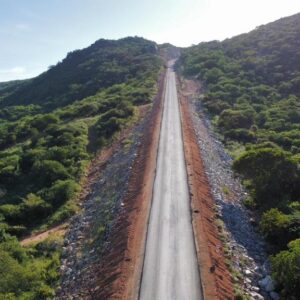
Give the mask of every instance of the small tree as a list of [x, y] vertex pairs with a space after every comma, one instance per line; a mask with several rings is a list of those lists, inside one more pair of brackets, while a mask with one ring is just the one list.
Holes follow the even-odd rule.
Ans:
[[32, 171], [32, 175], [43, 185], [49, 186], [55, 181], [61, 179], [61, 180], [66, 179], [67, 179], [71, 176], [69, 174], [63, 165], [57, 161], [47, 160], [41, 160], [43, 161], [38, 161], [34, 163]]
[[45, 217], [50, 213], [51, 209], [51, 205], [45, 202], [41, 197], [36, 195], [32, 193], [29, 193], [23, 201], [22, 205], [24, 217], [24, 222], [29, 223], [34, 223], [35, 221]]
[[277, 246], [281, 248], [285, 247], [289, 239], [289, 234], [288, 229], [292, 221], [290, 217], [286, 215], [281, 212], [276, 208], [272, 208], [263, 214], [260, 223], [260, 228], [263, 234], [268, 241], [272, 244]]

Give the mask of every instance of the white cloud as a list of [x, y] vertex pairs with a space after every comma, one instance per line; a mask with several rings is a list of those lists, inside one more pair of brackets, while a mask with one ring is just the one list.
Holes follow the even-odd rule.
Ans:
[[18, 66], [17, 67], [13, 67], [13, 68], [0, 70], [0, 82], [14, 80], [19, 79], [23, 79], [31, 77], [31, 74], [27, 72], [26, 68]]

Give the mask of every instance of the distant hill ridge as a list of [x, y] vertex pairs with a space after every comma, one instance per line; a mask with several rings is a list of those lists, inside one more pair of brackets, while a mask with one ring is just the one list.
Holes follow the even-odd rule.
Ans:
[[81, 50], [76, 50], [69, 53], [66, 58], [45, 72], [15, 90], [13, 84], [10, 90], [4, 89], [2, 95], [5, 91], [8, 95], [0, 102], [0, 108], [5, 106], [18, 105], [36, 104], [48, 109], [50, 109], [68, 104], [94, 94], [101, 89], [111, 86], [114, 84], [128, 82], [131, 78], [142, 77], [144, 72], [149, 72], [149, 68], [152, 64], [153, 71], [157, 65], [157, 63], [149, 63], [157, 52], [157, 47], [155, 43], [138, 37], [128, 37], [118, 40], [108, 40], [100, 39], [90, 46]]

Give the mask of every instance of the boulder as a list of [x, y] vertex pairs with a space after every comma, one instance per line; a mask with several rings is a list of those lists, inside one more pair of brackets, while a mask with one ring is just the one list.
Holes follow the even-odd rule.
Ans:
[[250, 293], [251, 299], [260, 300], [264, 300], [264, 297], [258, 293], [254, 292], [252, 292]]
[[270, 292], [274, 290], [274, 283], [271, 277], [272, 276], [267, 275], [266, 277], [259, 281], [259, 286], [265, 290], [265, 291]]
[[252, 271], [249, 269], [245, 269], [245, 271], [244, 272], [246, 276], [252, 275]]

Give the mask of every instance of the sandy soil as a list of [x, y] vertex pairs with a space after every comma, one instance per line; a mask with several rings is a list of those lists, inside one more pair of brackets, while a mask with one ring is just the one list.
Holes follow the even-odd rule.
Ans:
[[54, 233], [58, 235], [63, 236], [65, 233], [67, 229], [68, 225], [68, 223], [64, 223], [52, 228], [49, 230], [35, 234], [24, 239], [20, 241], [20, 242], [22, 246], [26, 246], [37, 243], [41, 242], [49, 237], [49, 235], [54, 234]]

